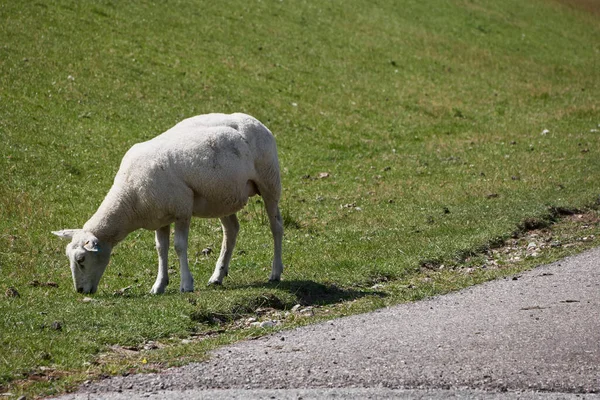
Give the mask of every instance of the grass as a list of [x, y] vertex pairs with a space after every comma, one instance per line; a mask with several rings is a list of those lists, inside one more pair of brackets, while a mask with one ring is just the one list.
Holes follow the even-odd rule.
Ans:
[[[501, 268], [480, 268], [492, 243], [506, 243], [528, 221], [557, 219], [550, 209], [585, 209], [598, 201], [600, 130], [600, 25], [590, 2], [457, 0], [430, 5], [417, 1], [282, 2], [269, 0], [221, 3], [177, 1], [162, 4], [143, 0], [125, 3], [58, 0], [28, 4], [0, 0], [0, 251], [0, 387], [15, 394], [43, 395], [59, 392], [84, 379], [133, 370], [145, 370], [200, 359], [210, 347], [260, 333], [243, 327], [242, 320], [261, 307], [286, 313], [296, 304], [319, 306], [314, 317], [286, 316], [286, 327], [442, 293], [527, 268], [596, 243], [573, 241], [578, 246], [550, 249], [545, 256], [514, 262], [500, 261]], [[240, 216], [242, 229], [229, 278], [222, 289], [206, 288], [218, 251], [206, 257], [201, 250], [209, 246], [218, 250], [221, 238], [217, 221], [194, 221], [190, 243], [190, 259], [198, 290], [190, 294], [177, 294], [178, 268], [173, 264], [172, 283], [164, 297], [147, 294], [155, 278], [156, 260], [152, 232], [136, 231], [118, 246], [98, 292], [89, 302], [73, 291], [63, 243], [50, 230], [80, 227], [91, 216], [109, 188], [123, 154], [132, 144], [151, 138], [187, 116], [215, 112], [248, 112], [263, 121], [277, 136], [284, 189], [281, 206], [286, 226], [283, 282], [279, 285], [266, 284], [271, 256], [271, 241], [260, 199], [253, 199]], [[152, 340], [161, 346], [150, 352], [114, 350], [140, 347]], [[571, 227], [569, 237], [579, 238], [580, 228]], [[204, 339], [183, 345], [180, 340], [191, 337]]]

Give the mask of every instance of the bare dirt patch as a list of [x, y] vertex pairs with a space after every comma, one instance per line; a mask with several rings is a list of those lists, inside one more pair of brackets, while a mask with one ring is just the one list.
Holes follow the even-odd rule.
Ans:
[[549, 215], [544, 218], [529, 218], [524, 220], [510, 238], [496, 240], [478, 249], [466, 250], [455, 260], [425, 260], [420, 263], [421, 270], [426, 273], [428, 278], [430, 272], [440, 272], [444, 270], [457, 270], [461, 272], [470, 274], [480, 270], [504, 269], [517, 266], [526, 262], [532, 265], [549, 261], [548, 256], [556, 252], [560, 257], [598, 245], [600, 237], [600, 213], [596, 210], [577, 210], [550, 208]]
[[596, 15], [600, 15], [600, 1], [596, 0], [554, 0], [571, 8], [588, 12]]

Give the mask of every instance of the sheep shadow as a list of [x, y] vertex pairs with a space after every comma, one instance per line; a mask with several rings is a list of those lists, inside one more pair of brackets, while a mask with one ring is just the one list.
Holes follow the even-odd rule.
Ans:
[[[370, 296], [381, 298], [389, 296], [386, 292], [365, 288], [344, 288], [332, 283], [321, 283], [310, 280], [287, 280], [278, 282], [257, 282], [242, 284], [233, 284], [229, 281], [226, 285], [208, 286], [213, 290], [230, 291], [234, 292], [238, 289], [272, 289], [287, 292], [292, 295], [292, 299], [279, 296], [274, 292], [255, 295], [232, 296], [231, 310], [220, 311], [236, 314], [242, 311], [248, 313], [254, 312], [256, 308], [266, 307], [283, 310], [292, 308], [296, 303], [302, 306], [323, 306], [336, 304], [346, 301], [351, 301]], [[94, 298], [105, 300], [119, 298], [137, 299], [152, 296], [149, 292], [130, 291], [121, 289], [113, 292], [107, 291], [98, 293]], [[181, 294], [175, 288], [167, 291], [161, 296], [178, 296]]]
[[285, 280], [287, 281], [257, 283], [246, 285], [235, 286], [238, 288], [268, 288], [282, 290], [294, 295], [296, 299], [296, 303], [305, 306], [309, 306], [316, 305], [321, 306], [339, 303], [345, 301], [350, 301], [362, 298], [368, 296], [374, 296], [382, 298], [389, 296], [385, 292], [370, 290], [363, 290], [351, 288], [341, 288], [334, 284], [326, 284], [308, 280]]

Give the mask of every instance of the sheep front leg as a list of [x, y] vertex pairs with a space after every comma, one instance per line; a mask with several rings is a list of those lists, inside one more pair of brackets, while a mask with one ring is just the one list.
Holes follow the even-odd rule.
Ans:
[[156, 280], [150, 292], [153, 294], [163, 294], [169, 282], [168, 273], [168, 251], [169, 247], [170, 225], [167, 225], [155, 231], [155, 237], [156, 247], [158, 254], [158, 272]]
[[228, 275], [229, 264], [232, 256], [239, 230], [239, 223], [235, 213], [226, 217], [222, 217], [221, 220], [223, 232], [223, 238], [220, 255], [213, 274], [209, 280], [208, 285], [221, 285], [224, 277]]
[[193, 278], [189, 269], [187, 251], [190, 219], [179, 220], [175, 223], [174, 246], [179, 260], [181, 277], [180, 290], [182, 292], [193, 292], [194, 286]]

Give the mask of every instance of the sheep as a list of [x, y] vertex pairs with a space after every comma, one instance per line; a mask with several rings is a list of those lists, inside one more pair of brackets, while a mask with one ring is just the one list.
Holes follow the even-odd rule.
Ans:
[[95, 214], [85, 223], [82, 229], [67, 229], [51, 232], [58, 236], [71, 240], [66, 249], [76, 291], [80, 293], [95, 293], [101, 278], [109, 262], [112, 249], [130, 233], [141, 228], [155, 231], [155, 242], [158, 255], [158, 274], [150, 293], [163, 294], [169, 282], [167, 261], [171, 226], [174, 222], [174, 246], [179, 262], [181, 275], [180, 292], [194, 291], [194, 281], [189, 269], [187, 253], [189, 229], [192, 216], [203, 218], [220, 218], [223, 232], [222, 248], [209, 284], [219, 285], [227, 275], [239, 228], [236, 213], [244, 207], [251, 196], [260, 195], [264, 203], [274, 241], [274, 253], [270, 281], [279, 281], [283, 270], [282, 252], [283, 223], [278, 204], [281, 193], [280, 173], [275, 140], [268, 128], [251, 116], [239, 113], [231, 114], [207, 114], [185, 119], [159, 136], [131, 147], [124, 156], [111, 188]]

